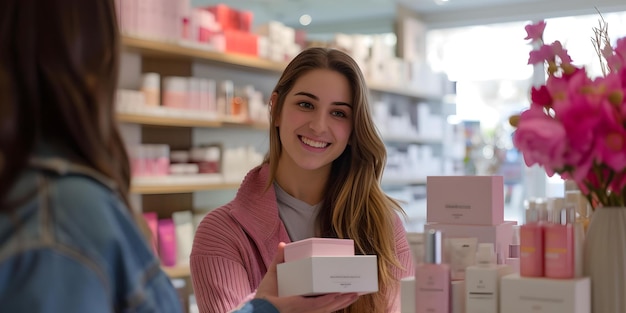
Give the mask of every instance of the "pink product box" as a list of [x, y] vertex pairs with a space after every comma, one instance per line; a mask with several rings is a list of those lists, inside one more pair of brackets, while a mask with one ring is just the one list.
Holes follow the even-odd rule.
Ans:
[[504, 188], [502, 176], [427, 176], [427, 222], [432, 222], [456, 224], [490, 225], [500, 225], [504, 220]]
[[444, 238], [477, 238], [479, 243], [493, 243], [496, 250], [498, 264], [503, 264], [505, 259], [508, 257], [509, 246], [512, 242], [513, 232], [513, 226], [518, 224], [516, 221], [506, 221], [498, 225], [469, 225], [438, 223], [429, 223], [425, 224], [424, 229], [425, 234], [431, 229], [440, 230], [443, 232]]
[[350, 239], [322, 238], [309, 238], [287, 244], [284, 249], [285, 262], [291, 262], [310, 257], [325, 256], [354, 256], [354, 241]]

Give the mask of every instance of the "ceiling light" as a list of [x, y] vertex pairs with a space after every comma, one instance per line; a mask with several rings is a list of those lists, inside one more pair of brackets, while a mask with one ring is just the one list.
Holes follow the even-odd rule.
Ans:
[[306, 26], [310, 24], [312, 20], [312, 18], [311, 16], [307, 14], [303, 14], [299, 19], [300, 24], [304, 26]]

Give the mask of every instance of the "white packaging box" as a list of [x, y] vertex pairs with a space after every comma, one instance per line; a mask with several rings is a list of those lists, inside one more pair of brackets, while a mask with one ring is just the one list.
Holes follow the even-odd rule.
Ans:
[[353, 293], [366, 294], [378, 291], [377, 256], [373, 255], [340, 257], [311, 257], [295, 261], [278, 264], [277, 268], [278, 284], [278, 293], [279, 297], [295, 295], [308, 296], [332, 293]]
[[501, 282], [500, 307], [500, 313], [589, 313], [591, 312], [591, 291], [590, 278], [587, 277], [575, 279], [559, 279], [537, 278], [520, 277], [519, 274], [511, 274], [502, 278]]
[[400, 286], [401, 291], [400, 296], [401, 313], [416, 313], [416, 291], [415, 276], [410, 277], [406, 277], [401, 279]]

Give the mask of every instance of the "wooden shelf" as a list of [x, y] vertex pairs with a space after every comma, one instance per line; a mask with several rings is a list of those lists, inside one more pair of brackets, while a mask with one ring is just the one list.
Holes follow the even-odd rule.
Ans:
[[286, 63], [280, 63], [242, 54], [224, 53], [203, 48], [199, 45], [191, 45], [187, 46], [183, 43], [181, 44], [173, 42], [163, 42], [124, 35], [122, 38], [122, 45], [126, 50], [139, 52], [143, 55], [170, 58], [187, 59], [233, 66], [242, 67], [251, 70], [256, 70], [279, 73], [286, 67]]
[[161, 267], [164, 272], [171, 278], [173, 279], [180, 278], [185, 278], [190, 277], [190, 266], [188, 265], [177, 265], [172, 267], [164, 266]]
[[139, 184], [131, 186], [131, 192], [138, 194], [166, 194], [185, 193], [189, 193], [197, 191], [218, 190], [238, 189], [240, 183], [215, 183], [213, 184], [182, 184], [160, 185], [139, 185]]
[[134, 113], [125, 113], [117, 112], [117, 118], [119, 122], [158, 126], [181, 127], [219, 128], [224, 127], [233, 127], [252, 128], [262, 130], [268, 129], [268, 124], [259, 122], [249, 122], [233, 120], [212, 120], [204, 118], [181, 117], [169, 116], [162, 116]]
[[198, 119], [183, 117], [156, 116], [132, 113], [117, 113], [117, 117], [120, 122], [148, 125], [162, 126], [185, 127], [196, 127], [217, 128], [222, 126], [222, 121], [204, 119], [196, 118]]

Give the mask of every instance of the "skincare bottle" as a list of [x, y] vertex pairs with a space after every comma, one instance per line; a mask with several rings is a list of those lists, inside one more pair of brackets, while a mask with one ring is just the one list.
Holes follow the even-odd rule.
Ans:
[[590, 221], [592, 211], [590, 207], [589, 203], [587, 199], [582, 193], [578, 187], [575, 181], [571, 180], [565, 180], [565, 194], [566, 202], [570, 203], [575, 204], [576, 208], [576, 223], [582, 224], [584, 234], [586, 234], [587, 229]]
[[554, 212], [553, 223], [545, 228], [545, 255], [544, 259], [545, 273], [545, 277], [552, 278], [569, 279], [575, 277], [574, 252], [575, 247], [574, 243], [575, 239], [574, 228], [573, 224], [575, 217], [575, 210], [573, 206], [568, 208], [563, 208], [559, 211]]
[[545, 202], [537, 202], [531, 199], [526, 212], [526, 223], [520, 226], [520, 275], [524, 277], [544, 277], [544, 228], [545, 222], [543, 221], [544, 215]]
[[513, 228], [513, 233], [511, 243], [508, 248], [508, 256], [505, 261], [505, 264], [510, 266], [515, 273], [519, 273], [520, 269], [520, 251], [519, 226], [515, 225]]
[[424, 263], [417, 265], [415, 270], [416, 308], [416, 313], [448, 313], [450, 310], [450, 269], [448, 264], [443, 263], [442, 257], [443, 255], [443, 240], [442, 231], [431, 229], [425, 233], [425, 240]]
[[[565, 207], [571, 211], [576, 212], [576, 217], [572, 225], [574, 234], [574, 276], [578, 278], [584, 276], [583, 269], [584, 253], [583, 255], [586, 230], [585, 223], [589, 221], [580, 217], [579, 213], [583, 211], [587, 212], [588, 205], [587, 201], [578, 190], [572, 190], [574, 191], [567, 190], [566, 193]], [[579, 209], [582, 205], [585, 209]]]
[[476, 255], [476, 260], [477, 264], [466, 269], [466, 313], [497, 313], [499, 306], [499, 284], [501, 277], [513, 273], [513, 269], [507, 265], [499, 265], [495, 263], [494, 245], [491, 243], [480, 243]]

